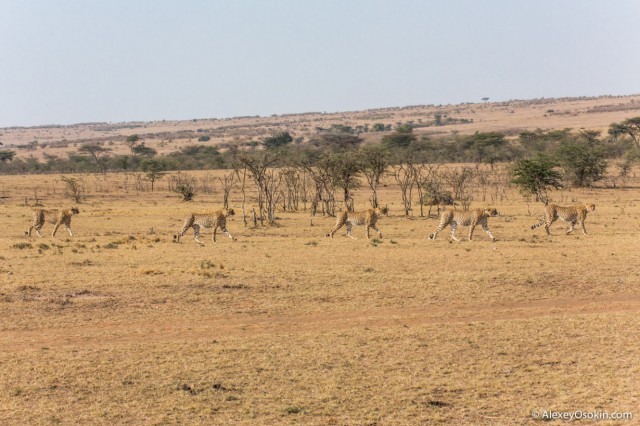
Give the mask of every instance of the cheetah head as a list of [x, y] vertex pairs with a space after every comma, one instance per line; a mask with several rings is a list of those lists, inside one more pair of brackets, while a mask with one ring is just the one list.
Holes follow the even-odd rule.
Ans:
[[585, 204], [585, 208], [586, 207], [588, 211], [595, 211], [595, 204], [591, 203], [592, 204]]
[[226, 214], [226, 216], [231, 216], [235, 215], [235, 212], [233, 208], [229, 208], [231, 209], [227, 209]]
[[498, 216], [499, 213], [498, 213], [497, 209], [493, 208], [489, 208], [485, 209], [485, 214], [488, 216], [493, 217]]
[[79, 209], [76, 207], [75, 207], [71, 208], [71, 210], [72, 214], [76, 215], [79, 214]]
[[377, 213], [379, 214], [388, 215], [389, 210], [388, 207], [384, 206], [386, 207], [378, 207], [376, 210]]

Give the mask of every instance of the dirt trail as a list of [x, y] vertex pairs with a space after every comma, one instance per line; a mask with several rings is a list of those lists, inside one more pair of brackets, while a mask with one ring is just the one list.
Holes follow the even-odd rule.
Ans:
[[409, 327], [422, 325], [458, 322], [485, 322], [524, 319], [549, 316], [569, 316], [574, 315], [640, 311], [640, 294], [611, 294], [585, 298], [542, 299], [524, 302], [449, 306], [400, 309], [374, 309], [357, 312], [335, 313], [315, 313], [307, 315], [285, 316], [274, 316], [266, 315], [201, 317], [196, 323], [178, 318], [168, 318], [163, 323], [149, 321], [123, 322], [102, 322], [84, 326], [60, 328], [45, 328], [22, 331], [0, 331], [0, 347], [3, 352], [13, 352], [37, 349], [44, 347], [106, 347], [120, 344], [210, 340], [226, 337], [238, 337], [266, 334], [317, 333], [358, 328]]

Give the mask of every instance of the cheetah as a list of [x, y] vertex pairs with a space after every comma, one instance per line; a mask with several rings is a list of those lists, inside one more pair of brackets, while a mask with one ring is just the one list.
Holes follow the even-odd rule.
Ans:
[[456, 241], [460, 241], [455, 234], [458, 225], [470, 227], [468, 238], [470, 242], [472, 240], [475, 227], [480, 224], [492, 241], [497, 241], [488, 228], [488, 217], [494, 217], [498, 215], [498, 211], [494, 208], [487, 208], [485, 209], [475, 209], [467, 211], [463, 211], [447, 209], [442, 213], [440, 223], [438, 227], [434, 233], [430, 234], [429, 239], [434, 240], [439, 232], [441, 232], [447, 225], [451, 224], [451, 236]]
[[71, 237], [74, 235], [70, 227], [72, 216], [79, 214], [78, 208], [72, 207], [71, 209], [59, 210], [33, 209], [33, 223], [23, 235], [30, 237], [34, 228], [38, 237], [44, 237], [40, 234], [40, 230], [47, 221], [55, 226], [50, 236], [54, 237], [60, 225], [64, 225]]
[[367, 238], [370, 239], [370, 228], [377, 232], [380, 238], [382, 238], [382, 232], [375, 226], [381, 214], [388, 214], [388, 208], [382, 207], [372, 209], [367, 209], [366, 211], [357, 213], [355, 212], [344, 211], [338, 214], [335, 227], [330, 232], [325, 235], [327, 237], [333, 238], [333, 236], [342, 226], [346, 226], [347, 232], [347, 236], [353, 239], [356, 239], [351, 234], [353, 225], [359, 226], [366, 225], [366, 230]]
[[227, 217], [235, 215], [235, 211], [232, 209], [223, 208], [223, 209], [215, 211], [211, 214], [201, 214], [193, 213], [186, 218], [182, 230], [172, 238], [178, 243], [180, 239], [192, 226], [194, 230], [194, 238], [196, 242], [201, 243], [199, 239], [200, 231], [200, 227], [207, 228], [213, 228], [213, 234], [212, 238], [213, 242], [216, 242], [216, 236], [218, 228], [231, 239], [234, 240], [233, 236], [226, 230], [226, 221]]
[[547, 235], [551, 235], [549, 228], [558, 218], [565, 222], [569, 223], [570, 225], [566, 233], [567, 235], [572, 233], [576, 223], [580, 223], [584, 235], [588, 235], [585, 226], [585, 222], [588, 212], [592, 212], [595, 211], [595, 204], [584, 204], [566, 207], [560, 206], [554, 204], [550, 204], [546, 206], [545, 205], [544, 216], [541, 222], [531, 226], [532, 230], [543, 225], [544, 225]]

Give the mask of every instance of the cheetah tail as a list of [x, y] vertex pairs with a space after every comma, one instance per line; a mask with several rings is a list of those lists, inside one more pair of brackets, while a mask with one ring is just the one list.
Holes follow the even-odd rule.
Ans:
[[535, 224], [531, 226], [531, 230], [537, 229], [536, 228], [544, 225], [545, 223], [545, 221], [544, 220], [539, 223]]

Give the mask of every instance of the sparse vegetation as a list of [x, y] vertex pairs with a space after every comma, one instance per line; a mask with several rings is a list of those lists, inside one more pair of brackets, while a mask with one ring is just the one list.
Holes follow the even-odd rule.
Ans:
[[172, 191], [177, 193], [182, 196], [182, 201], [192, 201], [196, 193], [196, 181], [194, 177], [188, 174], [179, 173], [170, 177], [170, 187]]
[[84, 187], [78, 179], [73, 177], [61, 176], [60, 179], [64, 185], [64, 196], [67, 198], [72, 200], [76, 203], [81, 203], [84, 197]]

